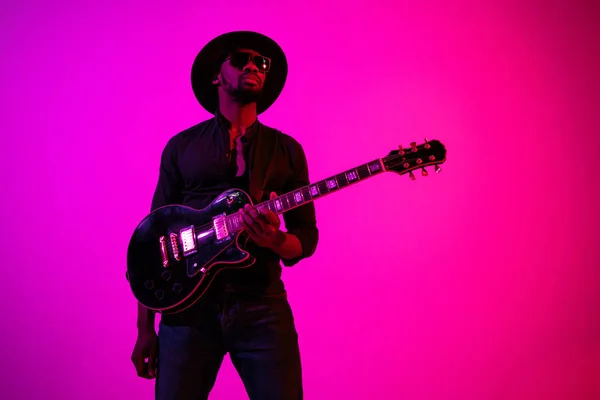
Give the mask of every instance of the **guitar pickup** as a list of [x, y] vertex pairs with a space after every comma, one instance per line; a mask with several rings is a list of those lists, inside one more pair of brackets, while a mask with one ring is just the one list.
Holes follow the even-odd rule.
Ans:
[[191, 227], [185, 228], [180, 231], [180, 236], [182, 245], [183, 255], [185, 257], [196, 252], [197, 250], [197, 242], [193, 224]]
[[227, 221], [225, 216], [218, 216], [220, 217], [215, 217], [213, 220], [213, 224], [216, 235], [218, 240], [226, 239], [229, 235], [228, 229], [226, 221]]

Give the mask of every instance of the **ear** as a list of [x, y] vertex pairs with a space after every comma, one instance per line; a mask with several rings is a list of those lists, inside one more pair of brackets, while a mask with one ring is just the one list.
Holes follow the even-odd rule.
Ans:
[[212, 84], [215, 85], [219, 86], [221, 82], [220, 79], [220, 72], [219, 74], [215, 74], [212, 81]]

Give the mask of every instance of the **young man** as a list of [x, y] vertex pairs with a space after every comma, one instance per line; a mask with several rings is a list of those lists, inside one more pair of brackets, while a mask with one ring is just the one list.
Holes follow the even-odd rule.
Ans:
[[[258, 260], [252, 267], [235, 271], [216, 280], [207, 293], [192, 307], [179, 313], [162, 315], [158, 335], [154, 328], [154, 313], [138, 305], [138, 336], [132, 356], [138, 375], [147, 378], [156, 378], [156, 400], [206, 400], [214, 384], [224, 356], [228, 352], [251, 399], [295, 400], [303, 398], [300, 355], [294, 321], [281, 277], [281, 264], [291, 266], [314, 253], [318, 240], [314, 205], [310, 203], [283, 214], [286, 233], [280, 226], [280, 219], [273, 212], [261, 213], [248, 205], [243, 211], [245, 233], [249, 236], [248, 249]], [[167, 204], [181, 204], [201, 210], [226, 189], [237, 188], [248, 192], [255, 203], [268, 199], [273, 193], [282, 194], [309, 184], [307, 163], [302, 146], [294, 139], [261, 123], [257, 116], [271, 106], [282, 91], [287, 75], [287, 60], [281, 48], [268, 37], [254, 32], [243, 31], [226, 33], [212, 40], [199, 53], [192, 68], [192, 86], [199, 103], [215, 116], [175, 135], [167, 143], [162, 153], [158, 181], [152, 203], [152, 211]]]

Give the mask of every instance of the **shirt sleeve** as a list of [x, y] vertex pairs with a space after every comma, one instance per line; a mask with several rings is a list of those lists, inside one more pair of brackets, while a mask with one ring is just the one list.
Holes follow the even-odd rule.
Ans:
[[163, 206], [174, 204], [180, 204], [183, 199], [182, 191], [183, 187], [183, 181], [178, 168], [177, 159], [177, 148], [174, 136], [168, 141], [163, 150], [161, 155], [158, 180], [152, 200], [151, 207], [151, 212]]
[[[282, 214], [285, 224], [287, 232], [296, 236], [302, 245], [302, 253], [299, 257], [292, 259], [282, 259], [283, 265], [289, 267], [294, 265], [303, 259], [312, 256], [316, 249], [318, 241], [318, 229], [316, 225], [316, 216], [315, 207], [313, 201]], [[293, 158], [292, 163], [294, 172], [292, 178], [284, 187], [284, 192], [289, 192], [300, 188], [310, 184], [308, 166], [304, 151], [301, 145], [294, 141], [294, 148], [291, 153]]]

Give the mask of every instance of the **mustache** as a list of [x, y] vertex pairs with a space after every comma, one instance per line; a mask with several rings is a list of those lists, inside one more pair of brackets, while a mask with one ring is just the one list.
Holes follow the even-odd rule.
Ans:
[[250, 77], [250, 76], [254, 78], [255, 79], [260, 82], [262, 81], [258, 75], [258, 74], [251, 72], [250, 72], [243, 74], [241, 77], [242, 79], [246, 77]]

